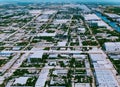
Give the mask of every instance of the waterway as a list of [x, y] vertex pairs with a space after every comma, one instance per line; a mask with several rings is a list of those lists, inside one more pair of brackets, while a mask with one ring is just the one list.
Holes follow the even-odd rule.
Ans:
[[115, 30], [119, 32], [120, 32], [120, 26], [117, 25], [117, 23], [110, 20], [105, 16], [101, 14], [103, 13], [97, 12], [94, 13], [104, 21]]

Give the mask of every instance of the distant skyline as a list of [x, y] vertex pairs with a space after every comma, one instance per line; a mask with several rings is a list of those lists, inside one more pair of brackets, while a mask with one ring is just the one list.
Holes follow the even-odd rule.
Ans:
[[97, 2], [95, 3], [100, 2], [105, 3], [103, 2], [107, 3], [105, 2], [112, 3], [110, 2], [118, 3], [119, 2], [120, 4], [120, 0], [0, 0], [0, 2], [67, 2], [65, 3], [70, 2]]

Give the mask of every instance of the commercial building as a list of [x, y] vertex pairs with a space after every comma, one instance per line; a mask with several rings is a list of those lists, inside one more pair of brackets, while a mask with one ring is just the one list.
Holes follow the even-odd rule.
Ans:
[[67, 42], [68, 41], [61, 41], [63, 42], [58, 42], [58, 46], [66, 46]]
[[95, 72], [96, 73], [94, 73], [96, 77], [96, 82], [97, 80], [96, 85], [98, 87], [119, 87], [119, 85], [116, 78], [116, 73], [117, 73], [110, 61], [108, 60], [106, 54], [103, 53], [101, 49], [101, 53], [91, 54], [90, 53], [90, 57], [92, 61], [93, 67], [94, 65]]
[[78, 28], [78, 32], [81, 33], [85, 33], [86, 29], [84, 28]]
[[90, 84], [88, 83], [75, 83], [75, 87], [90, 87]]
[[54, 33], [38, 33], [37, 36], [46, 37], [55, 37], [56, 36], [56, 32]]
[[12, 52], [6, 51], [1, 51], [0, 54], [0, 56], [4, 57], [8, 57], [12, 55]]
[[27, 81], [29, 78], [30, 77], [18, 77], [20, 78], [16, 78], [14, 83], [12, 84], [14, 85], [18, 84], [25, 85]]
[[104, 44], [106, 51], [111, 52], [120, 52], [120, 42], [107, 42]]
[[49, 69], [43, 68], [40, 73], [37, 81], [35, 85], [35, 87], [44, 87], [48, 77], [49, 73]]
[[91, 27], [106, 27], [107, 29], [111, 29], [104, 21], [95, 14], [85, 14], [84, 16], [85, 20], [89, 25]]
[[30, 60], [33, 59], [42, 59], [42, 57], [44, 53], [43, 51], [39, 52], [35, 52], [28, 57], [28, 62], [32, 61]]

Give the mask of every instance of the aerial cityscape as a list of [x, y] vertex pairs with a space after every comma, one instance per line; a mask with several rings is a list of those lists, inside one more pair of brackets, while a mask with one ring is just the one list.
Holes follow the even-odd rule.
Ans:
[[120, 3], [118, 2], [115, 3], [106, 1], [105, 3], [101, 2], [98, 3], [93, 1], [88, 3], [87, 1], [79, 3], [67, 3], [69, 2], [55, 3], [60, 0], [53, 0], [56, 2], [34, 2], [34, 0], [23, 1], [15, 0], [11, 1], [7, 0], [4, 3], [3, 0], [0, 0], [0, 87], [120, 87]]

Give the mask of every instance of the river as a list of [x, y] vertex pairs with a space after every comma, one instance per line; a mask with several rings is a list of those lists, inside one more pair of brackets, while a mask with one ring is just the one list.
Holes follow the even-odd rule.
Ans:
[[102, 15], [103, 14], [99, 12], [95, 12], [95, 14], [99, 17], [109, 25], [115, 30], [119, 32], [120, 32], [120, 26], [118, 26], [116, 22], [114, 22], [108, 19], [106, 16]]

